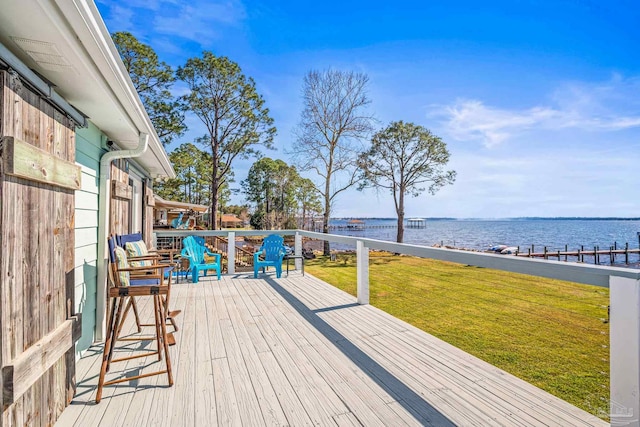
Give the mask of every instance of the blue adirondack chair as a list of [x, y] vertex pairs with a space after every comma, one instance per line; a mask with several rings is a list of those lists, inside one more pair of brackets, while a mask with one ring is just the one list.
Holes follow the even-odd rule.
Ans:
[[[183, 248], [181, 254], [185, 258], [189, 259], [190, 267], [192, 274], [192, 279], [194, 283], [198, 283], [199, 273], [202, 270], [207, 275], [208, 270], [215, 270], [219, 281], [221, 277], [221, 258], [220, 254], [210, 252], [204, 243], [204, 239], [193, 236], [186, 236], [182, 242]], [[215, 262], [208, 262], [204, 259], [205, 254], [215, 258]]]
[[186, 223], [183, 223], [182, 221], [184, 214], [185, 213], [181, 212], [178, 217], [171, 221], [171, 227], [177, 229], [185, 229], [186, 227]]
[[257, 278], [259, 269], [262, 268], [262, 272], [264, 273], [266, 267], [275, 267], [276, 271], [276, 277], [280, 279], [281, 275], [283, 258], [286, 252], [282, 237], [277, 235], [270, 235], [264, 239], [262, 245], [254, 255], [254, 278]]

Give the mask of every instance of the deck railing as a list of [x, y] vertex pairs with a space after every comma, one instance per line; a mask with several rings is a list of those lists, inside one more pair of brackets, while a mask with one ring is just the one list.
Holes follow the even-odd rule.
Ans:
[[[203, 237], [208, 247], [219, 253], [223, 253], [223, 267], [227, 267], [229, 258], [234, 260], [235, 268], [245, 269], [251, 269], [253, 265], [253, 253], [245, 248], [239, 247], [234, 244], [232, 250], [234, 256], [230, 257], [229, 254], [228, 232], [224, 232], [215, 235], [210, 233], [205, 235], [197, 234]], [[183, 238], [188, 235], [194, 235], [194, 233], [184, 232], [178, 234], [174, 232], [157, 232], [154, 247], [161, 250], [172, 249], [181, 249]]]
[[[295, 255], [302, 255], [302, 237], [355, 246], [357, 254], [357, 301], [361, 304], [369, 304], [369, 250], [373, 249], [462, 264], [567, 281], [609, 288], [610, 308], [610, 399], [626, 419], [630, 416], [637, 421], [640, 414], [640, 342], [640, 270], [626, 268], [561, 262], [429, 247], [370, 239], [319, 233], [300, 230], [256, 231], [239, 230], [235, 231], [185, 231], [157, 232], [158, 237], [194, 235], [227, 237], [230, 246], [235, 246], [235, 236], [250, 236], [276, 234], [287, 236], [295, 235]], [[229, 247], [229, 273], [235, 273], [234, 263], [235, 251]], [[296, 260], [296, 269], [300, 268], [300, 260]], [[612, 422], [616, 414], [612, 415]]]

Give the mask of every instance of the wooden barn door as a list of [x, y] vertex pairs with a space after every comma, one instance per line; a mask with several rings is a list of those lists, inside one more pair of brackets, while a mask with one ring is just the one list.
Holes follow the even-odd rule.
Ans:
[[75, 392], [75, 367], [74, 344], [80, 333], [80, 322], [74, 311], [74, 191], [80, 188], [80, 169], [74, 163], [75, 158], [74, 123], [22, 83], [17, 75], [0, 70], [0, 354], [2, 401], [1, 426], [26, 425], [53, 425]]

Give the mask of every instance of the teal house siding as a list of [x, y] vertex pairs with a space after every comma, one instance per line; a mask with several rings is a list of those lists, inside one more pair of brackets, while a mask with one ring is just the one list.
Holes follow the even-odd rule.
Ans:
[[99, 177], [100, 157], [106, 152], [102, 147], [106, 138], [97, 127], [90, 123], [88, 128], [77, 129], [76, 136], [76, 162], [82, 169], [81, 189], [75, 192], [75, 290], [76, 311], [82, 313], [82, 335], [76, 346], [76, 353], [80, 354], [88, 348], [94, 341], [96, 321], [97, 258], [98, 252], [98, 211]]

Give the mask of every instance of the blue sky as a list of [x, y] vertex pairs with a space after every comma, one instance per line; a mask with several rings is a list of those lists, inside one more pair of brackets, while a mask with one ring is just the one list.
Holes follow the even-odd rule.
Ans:
[[[276, 150], [264, 154], [288, 160], [287, 151], [291, 149], [294, 128], [300, 117], [302, 79], [308, 70], [330, 68], [363, 72], [369, 75], [370, 112], [378, 119], [378, 129], [395, 120], [411, 121], [429, 128], [446, 142], [451, 153], [450, 167], [458, 172], [457, 182], [433, 196], [427, 194], [407, 200], [406, 216], [485, 218], [532, 216], [640, 216], [640, 28], [640, 6], [633, 1], [541, 0], [419, 2], [329, 1], [318, 2], [282, 1], [131, 0], [124, 2], [96, 0], [109, 31], [129, 31], [156, 50], [161, 59], [175, 67], [206, 49], [236, 61], [247, 75], [253, 77], [277, 125]], [[332, 216], [396, 216], [391, 196], [385, 193], [350, 191], [338, 197]], [[189, 132], [178, 143], [190, 141], [206, 132], [196, 117], [188, 117]], [[244, 177], [252, 162], [236, 163], [236, 187]], [[186, 89], [178, 84], [174, 89], [178, 94]]]

